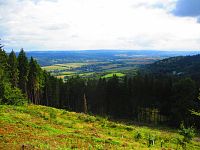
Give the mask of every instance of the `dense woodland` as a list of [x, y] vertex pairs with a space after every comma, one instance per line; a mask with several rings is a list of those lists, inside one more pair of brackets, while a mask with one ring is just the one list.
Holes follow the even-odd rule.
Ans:
[[152, 64], [148, 65], [146, 65], [145, 69], [153, 73], [154, 74], [171, 74], [181, 76], [189, 76], [196, 80], [200, 80], [199, 77], [200, 79], [200, 54], [196, 54], [198, 55], [188, 56], [186, 56], [172, 57], [158, 61]]
[[200, 105], [198, 97], [199, 93], [199, 77], [181, 76], [160, 74], [144, 73], [138, 72], [137, 76], [118, 78], [116, 75], [109, 79], [102, 78], [98, 79], [83, 79], [78, 76], [72, 77], [65, 82], [52, 76], [43, 70], [34, 58], [28, 59], [23, 49], [22, 49], [17, 57], [14, 51], [8, 54], [4, 51], [2, 46], [0, 44], [0, 104], [10, 104], [19, 105], [29, 103], [44, 105], [79, 112], [83, 112], [110, 117], [116, 119], [123, 119], [151, 123], [161, 123], [176, 127], [183, 121], [187, 125], [193, 125], [199, 128], [200, 127], [199, 116], [193, 115], [191, 114], [191, 110], [200, 110]]

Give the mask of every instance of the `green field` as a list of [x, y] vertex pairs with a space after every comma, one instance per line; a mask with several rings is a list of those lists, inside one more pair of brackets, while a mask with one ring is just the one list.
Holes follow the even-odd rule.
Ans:
[[45, 70], [48, 71], [52, 71], [59, 70], [57, 71], [63, 70], [67, 70], [74, 69], [80, 67], [84, 65], [87, 65], [89, 63], [69, 63], [65, 64], [54, 64], [56, 65], [41, 67]]
[[110, 78], [114, 76], [115, 75], [118, 77], [122, 77], [126, 75], [122, 73], [110, 73], [105, 75], [101, 78]]
[[76, 63], [71, 63], [59, 64], [55, 64], [51, 66], [49, 66], [41, 67], [45, 70], [51, 73], [51, 75], [52, 75], [58, 78], [66, 79], [69, 77], [78, 75], [82, 77], [97, 78], [101, 77], [105, 78], [109, 78], [113, 76], [113, 74], [115, 74], [119, 77], [121, 77], [125, 76], [125, 73], [123, 72], [128, 72], [132, 69], [131, 73], [132, 72], [138, 69], [137, 68], [134, 64], [130, 64], [128, 61], [126, 66], [123, 62], [113, 62], [115, 63], [109, 62], [89, 62], [81, 63], [83, 62], [78, 62]]
[[[163, 149], [167, 150], [177, 149], [175, 148], [182, 149], [179, 145], [177, 148], [177, 137], [181, 138], [177, 131], [172, 129], [140, 126], [132, 125], [127, 125], [120, 123], [110, 121], [106, 118], [90, 116], [80, 113], [70, 112], [49, 107], [32, 105], [24, 106], [14, 106], [0, 105], [0, 150], [25, 149], [56, 149], [60, 150], [69, 149], [78, 149], [85, 150], [83, 149], [116, 150], [129, 150], [133, 149], [138, 150], [158, 150]], [[187, 150], [196, 150], [200, 149], [199, 137], [196, 137], [191, 143], [187, 145]], [[155, 145], [149, 145], [149, 137], [155, 137]], [[141, 138], [137, 138], [139, 134]]]

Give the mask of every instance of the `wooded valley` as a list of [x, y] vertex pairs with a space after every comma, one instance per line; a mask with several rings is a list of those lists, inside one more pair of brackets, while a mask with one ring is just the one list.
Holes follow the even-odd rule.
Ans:
[[[200, 104], [198, 99], [199, 91], [199, 76], [179, 76], [171, 74], [163, 74], [140, 71], [133, 77], [118, 77], [114, 74], [112, 78], [87, 79], [76, 76], [71, 77], [65, 82], [61, 79], [54, 77], [47, 72], [43, 70], [34, 58], [28, 59], [23, 49], [22, 49], [17, 58], [13, 50], [8, 56], [5, 51], [1, 48], [0, 56], [1, 64], [0, 70], [1, 74], [1, 85], [0, 83], [1, 92], [0, 96], [1, 104], [9, 104], [20, 105], [23, 103], [31, 103], [35, 104], [55, 107], [78, 112], [84, 112], [87, 106], [87, 113], [96, 114], [103, 116], [108, 116], [114, 119], [125, 119], [139, 122], [157, 124], [162, 124], [175, 127], [178, 127], [182, 121], [189, 126], [193, 126], [200, 127], [199, 121], [199, 117], [191, 113], [192, 110], [199, 110]], [[195, 58], [200, 56], [190, 56]], [[157, 62], [151, 66], [157, 65]]]

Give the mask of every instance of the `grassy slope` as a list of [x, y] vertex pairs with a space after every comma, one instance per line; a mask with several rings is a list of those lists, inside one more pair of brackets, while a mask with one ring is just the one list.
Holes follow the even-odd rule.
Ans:
[[[110, 149], [108, 150], [116, 149], [160, 149], [160, 142], [162, 138], [165, 142], [162, 147], [176, 149], [176, 137], [178, 136], [176, 132], [168, 129], [158, 129], [145, 127], [133, 126], [128, 126], [123, 124], [111, 122], [104, 118], [91, 116], [79, 113], [70, 112], [49, 107], [32, 105], [26, 106], [10, 106], [0, 105], [0, 150], [9, 149], [19, 149], [23, 147], [26, 149]], [[157, 138], [155, 145], [150, 148], [148, 148], [147, 139], [149, 134], [155, 135]], [[188, 145], [188, 149], [200, 149], [200, 143], [194, 141]], [[138, 132], [142, 134], [142, 138], [138, 142], [134, 137]]]

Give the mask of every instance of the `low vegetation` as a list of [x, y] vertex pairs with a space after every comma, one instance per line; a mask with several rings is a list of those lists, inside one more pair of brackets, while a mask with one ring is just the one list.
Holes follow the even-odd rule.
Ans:
[[[0, 150], [15, 149], [63, 149], [124, 149], [134, 149], [138, 150], [143, 149], [183, 149], [180, 143], [177, 139], [185, 139], [184, 132], [179, 133], [177, 131], [165, 128], [153, 128], [142, 126], [127, 125], [120, 123], [110, 121], [106, 118], [91, 116], [81, 113], [69, 112], [64, 110], [48, 107], [36, 105], [18, 106], [0, 105]], [[190, 140], [186, 144], [185, 148], [192, 150], [196, 150], [200, 149], [199, 136], [193, 139], [189, 138]]]

